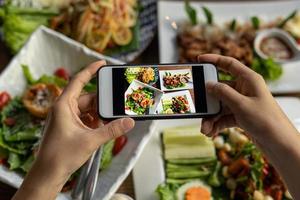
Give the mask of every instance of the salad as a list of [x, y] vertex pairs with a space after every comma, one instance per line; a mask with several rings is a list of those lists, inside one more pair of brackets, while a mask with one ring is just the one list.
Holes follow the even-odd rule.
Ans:
[[86, 46], [99, 52], [108, 54], [121, 53], [136, 50], [139, 46], [138, 35], [139, 31], [138, 16], [138, 11], [137, 9], [138, 5], [136, 0], [101, 1], [97, 0], [83, 0], [81, 1], [74, 1], [70, 6], [65, 9], [61, 10], [60, 15], [52, 18], [50, 23], [50, 27], [86, 45]]
[[165, 114], [180, 114], [189, 113], [191, 112], [189, 104], [187, 99], [185, 95], [181, 96], [172, 97], [171, 101], [170, 99], [164, 99], [162, 100], [163, 112]]
[[[69, 73], [63, 68], [58, 68], [53, 75], [43, 75], [37, 79], [34, 78], [31, 73], [28, 66], [24, 65], [21, 67], [28, 83], [27, 88], [22, 96], [13, 97], [6, 91], [0, 92], [0, 164], [6, 165], [8, 169], [24, 175], [28, 172], [35, 158], [39, 145], [40, 140], [42, 136], [42, 130], [45, 124], [46, 117], [50, 108], [55, 100], [61, 93], [70, 78]], [[101, 169], [105, 169], [109, 166], [113, 156], [119, 153], [126, 143], [127, 139], [122, 136], [122, 137], [110, 141], [104, 145], [104, 149], [101, 161]], [[62, 191], [70, 190], [74, 184], [78, 173], [76, 171], [70, 178], [64, 187]], [[93, 80], [85, 86], [84, 90], [88, 92], [95, 91], [96, 89], [96, 80]]]
[[186, 86], [186, 85], [190, 80], [191, 79], [190, 74], [189, 72], [184, 74], [175, 74], [173, 75], [169, 72], [165, 72], [165, 75], [163, 77], [163, 81], [164, 87], [166, 87], [168, 89], [181, 88]]
[[194, 127], [178, 127], [165, 130], [162, 135], [165, 165], [166, 181], [157, 187], [157, 192], [161, 200], [188, 200], [199, 199], [203, 200], [216, 199], [272, 199], [276, 200], [287, 199], [292, 199], [282, 180], [274, 168], [248, 138], [241, 129], [233, 128], [227, 129], [212, 140], [203, 135]]
[[139, 115], [148, 114], [149, 110], [150, 107], [155, 104], [154, 99], [154, 91], [148, 88], [144, 87], [139, 87], [138, 89], [134, 90], [133, 90], [131, 94], [127, 94], [125, 104], [125, 110], [130, 110]]
[[156, 68], [148, 67], [134, 67], [132, 68], [128, 67], [125, 71], [124, 76], [125, 74], [126, 79], [129, 84], [135, 79], [147, 84], [154, 84], [157, 80], [157, 70]]
[[25, 43], [32, 33], [41, 25], [47, 26], [68, 36], [84, 44], [88, 47], [99, 52], [111, 55], [116, 54], [133, 51], [139, 48], [139, 37], [138, 2], [135, 0], [100, 1], [96, 0], [81, 0], [77, 1], [71, 0], [58, 1], [42, 0], [4, 0], [4, 5], [0, 6], [0, 27], [3, 27], [3, 37], [6, 44], [11, 50], [12, 54], [16, 54]]
[[[247, 22], [240, 22], [236, 19], [220, 24], [215, 24], [213, 13], [206, 7], [202, 7], [203, 13], [206, 18], [206, 22], [199, 22], [196, 9], [191, 6], [187, 0], [185, 3], [185, 9], [190, 22], [181, 26], [177, 36], [177, 42], [179, 49], [179, 61], [184, 63], [189, 62], [195, 62], [197, 55], [208, 53], [221, 54], [221, 55], [233, 57], [240, 61], [262, 75], [267, 80], [276, 80], [280, 78], [283, 72], [281, 65], [275, 62], [273, 58], [263, 59], [256, 55], [254, 49], [254, 40], [257, 32], [264, 29], [277, 28], [285, 30], [298, 42], [300, 37], [298, 24], [300, 14], [294, 11], [289, 15], [284, 18], [276, 19], [269, 22], [265, 22], [257, 16], [251, 16]], [[220, 79], [231, 79], [232, 77], [223, 73]]]

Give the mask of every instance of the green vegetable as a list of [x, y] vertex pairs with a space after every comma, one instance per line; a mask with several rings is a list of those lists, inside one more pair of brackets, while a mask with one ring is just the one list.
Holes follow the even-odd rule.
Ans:
[[20, 167], [23, 171], [27, 173], [30, 169], [34, 161], [34, 156], [32, 155], [27, 158], [27, 159]]
[[278, 24], [278, 26], [279, 28], [283, 28], [287, 22], [296, 16], [297, 12], [297, 10], [294, 11], [283, 20]]
[[23, 73], [29, 85], [30, 84], [34, 84], [36, 81], [33, 77], [33, 76], [30, 71], [29, 67], [26, 65], [21, 64], [23, 65], [21, 65], [23, 72]]
[[8, 5], [6, 7], [6, 12], [10, 14], [15, 14], [29, 16], [36, 16], [40, 18], [41, 17], [51, 17], [56, 15], [59, 14], [59, 11], [55, 9], [39, 9], [27, 7], [19, 7]]
[[236, 29], [236, 23], [237, 25], [236, 20], [237, 19], [233, 19], [231, 22], [229, 27], [231, 31], [235, 31]]
[[101, 161], [101, 169], [103, 170], [109, 167], [109, 166], [111, 162], [113, 157], [112, 150], [114, 146], [114, 140], [112, 140], [110, 141], [105, 144], [104, 145]]
[[190, 179], [179, 179], [167, 178], [166, 181], [166, 183], [171, 184], [180, 184], [180, 185], [188, 182], [200, 180], [198, 179], [192, 179], [194, 178]]
[[[5, 15], [5, 11], [4, 8], [0, 7], [0, 20], [1, 20], [3, 19]], [[0, 22], [1, 22], [1, 21], [0, 21]]]
[[210, 175], [210, 171], [190, 170], [192, 171], [181, 171], [167, 172], [167, 177], [170, 178], [178, 179], [185, 178], [201, 178], [206, 177]]
[[282, 69], [281, 65], [275, 62], [274, 61], [272, 58], [264, 59], [256, 57], [253, 60], [251, 68], [255, 71], [260, 74], [267, 80], [275, 80], [279, 78], [282, 74]]
[[44, 9], [22, 8], [12, 6], [8, 3], [2, 7], [1, 6], [0, 16], [3, 22], [3, 32], [4, 40], [7, 46], [11, 49], [12, 53], [17, 53], [22, 46], [23, 46], [30, 36], [32, 32], [33, 32], [41, 25], [48, 25], [48, 20], [53, 16], [57, 15], [59, 13], [56, 11]]
[[64, 87], [66, 86], [68, 82], [65, 80], [59, 77], [55, 76], [44, 75], [40, 77], [36, 82], [37, 83], [52, 84], [54, 84], [60, 87]]
[[252, 26], [256, 29], [259, 29], [260, 23], [260, 19], [256, 16], [252, 16], [254, 17], [251, 17]]
[[157, 187], [156, 191], [160, 198], [160, 200], [176, 200], [176, 199], [175, 195], [176, 191], [177, 188], [172, 187], [172, 185], [170, 184], [161, 184]]
[[198, 23], [197, 18], [197, 12], [190, 4], [189, 0], [185, 0], [185, 10], [187, 14], [192, 25], [196, 25]]
[[229, 74], [223, 73], [224, 72], [219, 72], [219, 80], [224, 81], [229, 81], [234, 79], [234, 77]]
[[0, 147], [1, 147], [9, 151], [9, 152], [13, 152], [13, 153], [25, 155], [27, 152], [27, 150], [22, 150], [15, 148], [11, 147], [7, 142], [5, 142], [0, 132]]
[[97, 84], [94, 84], [90, 82], [88, 83], [84, 86], [84, 90], [87, 92], [96, 92], [97, 90]]
[[4, 132], [4, 137], [6, 141], [11, 142], [21, 141], [28, 140], [36, 140], [40, 138], [41, 134], [41, 130], [37, 127], [28, 128], [23, 130], [22, 131], [23, 127], [16, 132], [17, 133], [11, 134], [5, 134]]
[[10, 168], [10, 170], [18, 169], [21, 165], [21, 159], [19, 155], [15, 153], [11, 152], [9, 154], [8, 161]]
[[[28, 153], [35, 142], [40, 138], [41, 132], [41, 125], [33, 124], [31, 116], [22, 104], [21, 99], [17, 97], [10, 101], [8, 105], [4, 107], [0, 114], [1, 121], [0, 134], [0, 146], [5, 149], [11, 152], [24, 155]], [[11, 127], [10, 126], [6, 126], [4, 122], [6, 118], [13, 118], [15, 121], [15, 125]]]
[[215, 162], [216, 160], [216, 158], [214, 157], [206, 157], [208, 158], [203, 158], [187, 159], [169, 159], [168, 158], [167, 163], [178, 164], [188, 164], [186, 165], [193, 164], [202, 164], [206, 163]]
[[207, 24], [212, 25], [214, 23], [213, 20], [213, 14], [212, 13], [207, 7], [203, 6], [202, 8], [207, 20]]
[[[173, 164], [167, 163], [166, 165], [167, 171], [172, 171], [183, 170], [181, 171], [188, 170], [186, 171], [193, 170], [205, 170], [211, 167], [212, 166], [214, 166], [215, 163], [213, 163], [215, 162], [207, 164], [203, 164], [199, 165], [199, 164], [194, 165], [196, 164], [190, 165], [185, 165]], [[209, 164], [213, 164], [211, 165]]]
[[215, 166], [215, 168], [213, 172], [209, 177], [208, 180], [208, 184], [214, 187], [218, 187], [222, 184], [221, 183], [218, 176], [219, 172], [221, 168], [221, 163], [218, 161]]

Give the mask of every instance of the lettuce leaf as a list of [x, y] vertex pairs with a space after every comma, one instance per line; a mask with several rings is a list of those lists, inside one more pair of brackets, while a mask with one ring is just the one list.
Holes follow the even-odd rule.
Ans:
[[15, 153], [11, 152], [9, 154], [8, 161], [10, 168], [10, 170], [13, 170], [18, 169], [21, 165], [21, 159], [19, 155]]
[[114, 140], [112, 140], [110, 141], [105, 144], [104, 145], [101, 161], [101, 165], [100, 169], [104, 170], [104, 169], [108, 168], [112, 160], [113, 156], [112, 152], [114, 145]]
[[160, 200], [176, 200], [175, 193], [176, 195], [176, 191], [177, 187], [176, 189], [170, 185], [168, 184], [161, 184], [157, 187], [156, 191], [159, 196]]

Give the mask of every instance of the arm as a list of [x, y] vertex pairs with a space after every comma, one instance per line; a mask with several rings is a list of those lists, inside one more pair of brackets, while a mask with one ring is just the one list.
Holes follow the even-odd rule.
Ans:
[[262, 77], [233, 58], [207, 54], [198, 57], [199, 62], [207, 62], [214, 63], [219, 69], [229, 73], [235, 77], [235, 81], [228, 82], [228, 84], [222, 83], [209, 83], [206, 87], [208, 92], [220, 100], [223, 105], [223, 110], [221, 114], [213, 118], [203, 120], [202, 125], [202, 132], [211, 136], [215, 134], [224, 128], [237, 126], [244, 129], [267, 157], [277, 170], [285, 182], [294, 199], [300, 199], [300, 193], [299, 189], [300, 181], [300, 175], [299, 171], [300, 167], [300, 136], [298, 132], [288, 119], [270, 93]]
[[44, 130], [43, 137], [37, 157], [31, 169], [25, 178], [20, 188], [12, 199], [17, 200], [35, 200], [43, 199], [48, 200], [55, 199], [58, 194], [69, 177], [73, 173], [88, 160], [94, 151], [98, 149], [100, 145], [125, 133], [131, 130], [134, 125], [134, 121], [129, 118], [119, 119], [111, 122], [105, 125], [101, 124], [97, 117], [96, 96], [93, 94], [80, 95], [84, 86], [105, 62], [100, 61], [89, 66], [76, 75], [65, 89], [63, 93], [57, 100], [49, 114], [47, 120]]

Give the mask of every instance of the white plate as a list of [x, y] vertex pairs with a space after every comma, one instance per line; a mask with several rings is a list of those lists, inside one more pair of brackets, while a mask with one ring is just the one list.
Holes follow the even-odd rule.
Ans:
[[[150, 132], [152, 136], [150, 140], [144, 149], [141, 156], [138, 160], [134, 168], [133, 173], [134, 186], [135, 190], [136, 200], [158, 200], [159, 198], [155, 191], [158, 185], [164, 182], [165, 180], [164, 164], [162, 156], [161, 139], [160, 134], [165, 128], [182, 126], [189, 125], [199, 125], [200, 130], [200, 120], [194, 119], [186, 119], [184, 120], [173, 120], [157, 121], [153, 122], [151, 127]], [[291, 120], [300, 132], [300, 98], [295, 98], [283, 97], [281, 98], [276, 98], [277, 101], [290, 120]]]
[[[136, 90], [142, 87], [143, 88], [148, 88], [154, 91], [154, 105], [149, 108], [149, 114], [155, 114], [155, 111], [161, 98], [163, 94], [164, 93], [160, 90], [149, 85], [143, 83], [137, 80], [133, 80], [133, 81], [129, 86], [124, 95], [124, 102], [126, 105], [126, 99], [127, 95], [131, 94], [134, 91], [132, 90]], [[138, 114], [130, 110], [125, 110], [125, 113], [129, 115], [136, 115]]]
[[[193, 2], [192, 4], [197, 10], [199, 19], [205, 20], [201, 7], [204, 5], [210, 9], [214, 15], [215, 22], [222, 24], [235, 18], [241, 21], [249, 20], [250, 16], [258, 16], [266, 21], [273, 20], [280, 16], [286, 16], [296, 9], [300, 10], [300, 5], [299, 1], [258, 1], [252, 2], [246, 1], [248, 2]], [[184, 9], [184, 1], [158, 1], [159, 37], [160, 61], [162, 63], [174, 63], [178, 62], [176, 39], [176, 30], [171, 26], [175, 23], [180, 23], [188, 19]], [[270, 90], [274, 93], [283, 93], [300, 92], [300, 81], [299, 77], [300, 71], [300, 60], [294, 63], [284, 64], [283, 67], [284, 72], [281, 78], [276, 81], [268, 83]]]
[[[52, 74], [59, 67], [63, 66], [71, 72], [77, 72], [88, 64], [97, 60], [104, 59], [113, 64], [122, 64], [120, 61], [104, 56], [92, 51], [80, 44], [68, 38], [49, 29], [42, 27], [33, 34], [27, 43], [10, 63], [0, 76], [0, 91], [7, 91], [13, 96], [22, 94], [27, 84], [21, 68], [21, 64], [27, 64], [35, 77], [39, 77], [43, 74]], [[96, 193], [93, 199], [103, 199], [108, 200], [118, 188], [130, 172], [132, 168], [149, 138], [148, 129], [150, 122], [146, 122], [137, 124], [136, 128], [128, 136], [128, 143], [120, 153], [113, 160], [109, 168], [100, 172], [98, 180]], [[15, 172], [10, 171], [4, 166], [0, 164], [0, 181], [1, 181], [14, 187], [19, 187], [23, 180], [23, 176]], [[71, 199], [69, 193], [64, 193], [59, 195], [57, 199]]]
[[162, 98], [160, 100], [156, 110], [156, 113], [160, 114], [164, 111], [163, 110], [162, 100], [166, 100], [167, 99], [172, 100], [173, 97], [184, 96], [185, 96], [187, 100], [190, 107], [190, 109], [191, 113], [195, 113], [195, 107], [189, 90], [185, 90], [183, 91], [171, 92], [163, 94]]
[[[193, 89], [193, 82], [192, 73], [191, 69], [183, 69], [179, 70], [161, 70], [159, 71], [160, 81], [161, 90], [164, 91], [173, 91], [178, 90]], [[181, 87], [177, 88], [169, 89], [164, 86], [164, 82], [163, 79], [165, 75], [166, 72], [171, 74], [172, 75], [187, 74], [188, 72], [191, 79], [188, 83], [187, 82], [185, 87]]]

